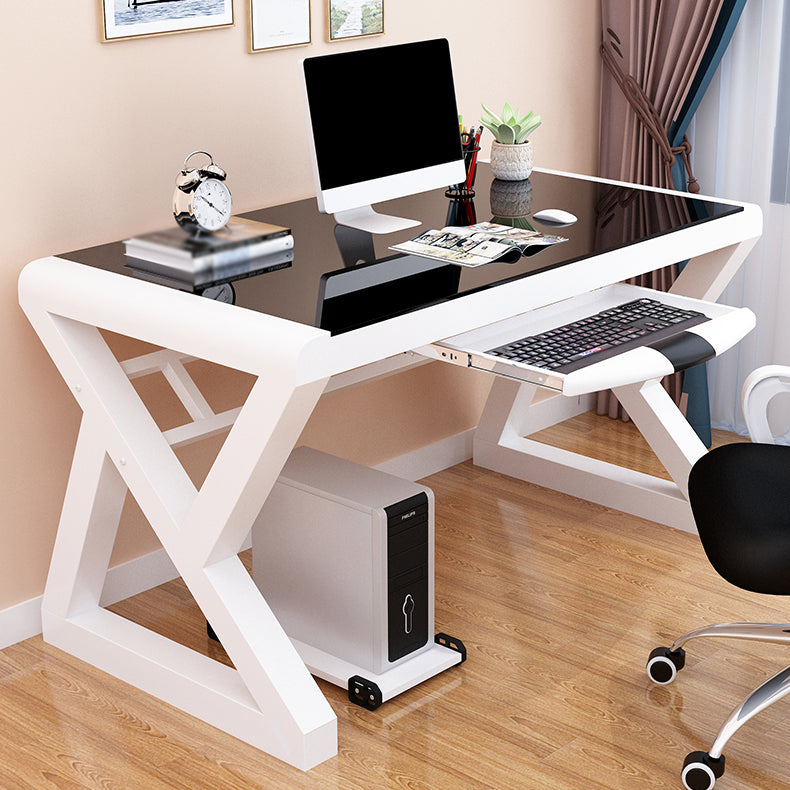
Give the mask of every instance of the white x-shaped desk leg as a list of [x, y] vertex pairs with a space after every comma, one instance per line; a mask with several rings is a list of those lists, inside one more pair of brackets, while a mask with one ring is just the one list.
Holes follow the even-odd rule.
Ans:
[[[287, 376], [257, 379], [202, 486], [197, 490], [96, 327], [53, 315], [48, 326], [40, 322], [37, 330], [67, 382], [73, 387], [84, 412], [43, 604], [44, 637], [47, 641], [124, 680], [305, 771], [337, 753], [337, 730], [334, 714], [237, 556], [252, 524], [326, 384], [326, 380], [296, 386]], [[127, 488], [132, 493], [237, 669], [232, 669], [99, 607], [99, 600]]]
[[[687, 496], [687, 481], [691, 466], [707, 451], [705, 447], [657, 379], [616, 388], [614, 393], [672, 478], [667, 480], [538, 442], [528, 436], [548, 426], [539, 418], [540, 408], [535, 406], [535, 386], [498, 378], [493, 383], [474, 439], [474, 462], [480, 466], [645, 518], [689, 531], [696, 531]], [[688, 264], [670, 289], [673, 293], [715, 302], [758, 239], [760, 223], [759, 217], [754, 234], [737, 243], [698, 255]]]
[[529, 435], [546, 426], [535, 419], [533, 401], [537, 386], [506, 379], [495, 379], [474, 439], [474, 461], [477, 465], [645, 518], [694, 532], [693, 518], [687, 499], [687, 477], [693, 464], [707, 450], [657, 379], [617, 388], [613, 391], [672, 478], [667, 480], [592, 458], [531, 439]]

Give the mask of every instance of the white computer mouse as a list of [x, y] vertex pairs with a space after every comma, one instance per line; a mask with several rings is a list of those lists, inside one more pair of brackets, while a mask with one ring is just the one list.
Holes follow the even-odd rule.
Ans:
[[557, 226], [566, 226], [577, 222], [577, 217], [570, 212], [560, 209], [545, 209], [533, 214], [533, 219], [538, 222], [548, 225]]

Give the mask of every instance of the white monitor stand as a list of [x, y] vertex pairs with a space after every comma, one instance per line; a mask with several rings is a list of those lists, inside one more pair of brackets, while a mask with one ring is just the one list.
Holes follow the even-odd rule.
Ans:
[[394, 217], [390, 214], [379, 214], [378, 211], [374, 211], [372, 206], [361, 206], [357, 208], [347, 209], [343, 211], [336, 211], [333, 215], [337, 224], [368, 231], [370, 233], [394, 233], [399, 230], [405, 230], [409, 228], [415, 228], [422, 223], [414, 219], [407, 219], [403, 217]]
[[332, 215], [338, 224], [347, 226], [375, 234], [386, 234], [418, 226], [423, 223], [415, 220], [378, 213], [369, 205], [356, 208], [338, 211]]

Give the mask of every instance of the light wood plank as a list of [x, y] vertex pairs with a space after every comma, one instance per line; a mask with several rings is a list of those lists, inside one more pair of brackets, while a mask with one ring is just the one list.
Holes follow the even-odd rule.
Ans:
[[[736, 591], [713, 572], [692, 535], [506, 477], [465, 463], [424, 480], [436, 493], [436, 626], [466, 642], [469, 660], [370, 712], [349, 703], [343, 690], [318, 681], [338, 716], [340, 754], [305, 775], [33, 638], [0, 652], [0, 785], [5, 790], [98, 788], [324, 790], [491, 788], [498, 790], [678, 788], [681, 763], [688, 750], [707, 747], [728, 711], [756, 685], [790, 660], [790, 651], [776, 645], [740, 644], [723, 640], [689, 645], [687, 667], [671, 687], [652, 687], [643, 670], [648, 651], [699, 625], [726, 620], [785, 620], [790, 612], [785, 600]], [[787, 706], [779, 704], [752, 721], [730, 742], [722, 790], [785, 786], [790, 780], [790, 756], [786, 748]], [[178, 579], [115, 606], [113, 610], [225, 662], [222, 648], [207, 638], [203, 617]], [[656, 474], [656, 462], [632, 426], [587, 414], [540, 435], [545, 440]], [[716, 443], [741, 440], [725, 434], [716, 436]]]

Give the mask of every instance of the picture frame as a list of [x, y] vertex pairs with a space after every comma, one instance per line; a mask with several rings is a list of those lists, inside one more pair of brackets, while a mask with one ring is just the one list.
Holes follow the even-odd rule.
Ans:
[[331, 42], [366, 36], [384, 34], [384, 0], [327, 0], [326, 12], [327, 26], [327, 40]]
[[104, 42], [232, 26], [234, 23], [233, 0], [99, 0], [101, 37]]
[[312, 42], [310, 0], [248, 0], [249, 24], [249, 49], [250, 53], [307, 45]]

